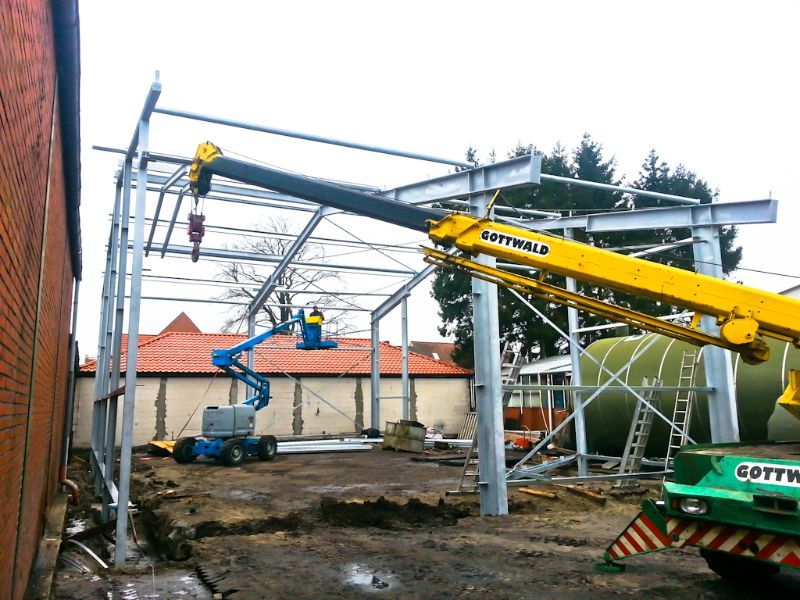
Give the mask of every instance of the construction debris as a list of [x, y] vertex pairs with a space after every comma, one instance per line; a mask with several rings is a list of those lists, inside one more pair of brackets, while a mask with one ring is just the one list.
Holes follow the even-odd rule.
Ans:
[[557, 499], [558, 495], [552, 492], [537, 490], [522, 487], [518, 489], [518, 491], [529, 495], [551, 499]]

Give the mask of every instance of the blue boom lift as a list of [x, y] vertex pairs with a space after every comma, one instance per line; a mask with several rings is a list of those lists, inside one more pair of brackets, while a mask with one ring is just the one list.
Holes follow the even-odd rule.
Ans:
[[173, 458], [180, 463], [192, 462], [200, 455], [216, 458], [229, 467], [241, 464], [247, 455], [256, 456], [262, 460], [273, 460], [277, 453], [277, 439], [271, 435], [257, 437], [253, 435], [255, 428], [255, 413], [269, 405], [270, 383], [265, 377], [240, 361], [243, 352], [253, 351], [256, 346], [275, 335], [289, 330], [297, 323], [302, 337], [296, 344], [296, 349], [315, 350], [337, 348], [337, 341], [322, 339], [322, 315], [312, 313], [307, 317], [300, 309], [292, 318], [229, 349], [213, 350], [211, 354], [212, 364], [255, 390], [255, 394], [242, 403], [226, 406], [209, 406], [204, 409], [202, 421], [202, 437], [189, 437], [177, 439], [173, 451]]

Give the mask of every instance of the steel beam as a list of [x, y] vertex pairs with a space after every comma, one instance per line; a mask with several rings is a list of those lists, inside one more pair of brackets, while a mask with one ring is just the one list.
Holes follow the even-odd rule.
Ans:
[[[702, 348], [707, 385], [715, 389], [708, 394], [709, 423], [712, 443], [739, 442], [739, 429], [732, 359], [730, 351], [711, 345]], [[704, 205], [692, 214], [695, 220], [692, 229], [692, 235], [702, 242], [693, 245], [696, 270], [700, 273], [714, 277], [723, 278], [722, 260], [719, 239], [719, 227], [714, 224], [713, 205]], [[701, 328], [706, 333], [717, 336], [720, 330], [714, 316], [701, 316]]]
[[[508, 510], [505, 465], [505, 448], [501, 380], [501, 367], [497, 286], [478, 278], [472, 278], [475, 378], [479, 472], [480, 515], [508, 515]], [[470, 195], [470, 213], [474, 215], [486, 215], [489, 199], [486, 194]], [[496, 258], [482, 254], [474, 259], [480, 263], [492, 267], [496, 265]]]
[[407, 296], [402, 298], [401, 303], [401, 371], [402, 417], [405, 421], [410, 419], [410, 391], [409, 368], [409, 350], [408, 327], [408, 317]]
[[154, 215], [152, 219], [152, 224], [145, 248], [145, 256], [148, 256], [151, 248], [153, 239], [158, 222], [164, 198], [169, 188], [177, 182], [187, 170], [185, 166], [180, 166], [164, 183], [161, 188], [156, 206]]
[[[585, 458], [588, 450], [582, 395], [581, 391], [575, 391], [572, 396], [573, 400], [573, 410], [575, 414], [575, 424], [576, 448], [578, 460], [578, 472], [581, 477], [588, 475], [588, 463]], [[573, 385], [580, 386], [582, 382], [580, 360], [580, 334], [575, 331], [579, 328], [579, 314], [576, 308], [569, 307], [567, 311], [568, 321], [569, 349], [572, 368], [571, 381]], [[577, 293], [577, 283], [574, 278], [566, 277], [566, 290], [572, 293]], [[564, 238], [574, 239], [573, 229], [564, 229]]]
[[422, 204], [486, 193], [500, 189], [508, 190], [538, 184], [540, 180], [541, 170], [541, 155], [532, 154], [505, 161], [475, 168], [412, 184], [403, 186], [381, 193], [381, 196], [397, 201], [410, 204]]
[[555, 230], [567, 228], [582, 228], [590, 232], [621, 231], [668, 228], [690, 228], [697, 219], [707, 220], [709, 225], [720, 226], [744, 224], [773, 223], [777, 220], [778, 200], [754, 200], [748, 201], [634, 210], [564, 217], [556, 219], [544, 219], [533, 221], [525, 221], [518, 224], [532, 230]]
[[167, 115], [223, 125], [303, 140], [396, 156], [469, 168], [472, 164], [459, 160], [455, 160], [417, 153], [404, 151], [321, 136], [262, 125], [231, 119], [226, 119], [185, 111], [166, 108], [156, 108], [155, 112]]
[[579, 187], [631, 194], [690, 205], [696, 205], [700, 204], [700, 199], [656, 192], [623, 186], [596, 182], [555, 175], [542, 174], [541, 180]]

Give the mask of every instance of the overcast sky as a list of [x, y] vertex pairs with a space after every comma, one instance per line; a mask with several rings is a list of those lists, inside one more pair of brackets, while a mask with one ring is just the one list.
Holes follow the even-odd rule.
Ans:
[[[373, 144], [460, 159], [470, 143], [484, 156], [494, 147], [500, 157], [520, 140], [548, 151], [558, 141], [571, 148], [589, 131], [617, 161], [618, 173], [632, 181], [651, 147], [673, 166], [681, 162], [719, 188], [722, 202], [772, 197], [780, 200], [779, 224], [741, 227], [742, 267], [800, 275], [793, 243], [800, 216], [796, 142], [800, 133], [797, 76], [800, 11], [796, 2], [411, 2], [108, 2], [81, 0], [83, 185], [82, 214], [84, 266], [79, 331], [82, 354], [96, 354], [100, 288], [118, 155], [91, 151], [91, 145], [127, 146], [154, 72], [160, 70], [163, 91], [159, 105]], [[157, 115], [152, 120], [151, 150], [192, 156], [197, 143], [209, 139], [227, 149], [305, 174], [390, 187], [448, 173], [446, 166], [294, 141]], [[140, 332], [156, 333], [182, 309], [205, 331], [218, 331], [224, 318], [224, 307], [152, 301], [144, 302]], [[365, 240], [395, 243], [422, 240], [420, 234], [344, 215], [321, 227], [318, 235], [347, 238], [341, 227]], [[422, 285], [410, 300], [410, 339], [438, 340], [436, 304]], [[208, 202], [204, 209], [208, 224], [253, 228], [275, 213]], [[151, 273], [213, 278], [215, 264], [148, 258], [144, 267]], [[211, 298], [220, 288], [165, 286], [147, 281], [144, 294]], [[775, 292], [798, 284], [800, 279], [740, 271], [735, 278]], [[337, 290], [366, 291], [399, 283], [399, 279], [358, 276], [330, 284]], [[360, 253], [330, 260], [401, 268], [385, 256]], [[396, 314], [382, 327], [382, 338], [400, 341]], [[417, 270], [423, 263], [414, 254], [396, 254], [394, 258]], [[235, 243], [233, 236], [206, 236], [207, 247]], [[368, 327], [366, 313], [358, 313], [350, 323], [357, 329]], [[296, 212], [291, 225], [298, 231], [308, 214]], [[353, 299], [360, 306], [373, 308], [380, 299]], [[185, 231], [176, 229], [174, 243], [187, 243]]]

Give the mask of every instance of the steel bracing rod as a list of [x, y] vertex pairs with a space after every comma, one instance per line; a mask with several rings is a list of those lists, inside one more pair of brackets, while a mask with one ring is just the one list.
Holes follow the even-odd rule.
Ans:
[[474, 166], [461, 160], [455, 160], [417, 153], [404, 151], [321, 136], [278, 128], [231, 119], [227, 119], [185, 111], [167, 108], [156, 108], [155, 112], [167, 115], [212, 123], [287, 137], [378, 153], [468, 168]]
[[[136, 130], [138, 135], [131, 145], [136, 147], [138, 161], [135, 217], [134, 224], [130, 309], [128, 319], [128, 338], [127, 343], [125, 390], [124, 395], [118, 495], [116, 506], [115, 566], [119, 568], [124, 566], [126, 558], [128, 514], [135, 405], [141, 297], [147, 182], [147, 166], [149, 143], [149, 111], [143, 111]], [[160, 85], [156, 82], [151, 89], [154, 93], [148, 96], [148, 102], [144, 108], [152, 110], [156, 103], [161, 91]]]
[[[609, 323], [609, 324], [585, 327], [579, 328], [574, 331], [578, 333], [594, 331], [599, 331], [607, 329], [611, 329], [628, 326], [628, 323]], [[683, 311], [683, 312], [670, 315], [655, 317], [655, 319], [665, 321], [671, 321], [686, 318], [690, 318], [694, 315], [694, 311]]]
[[[554, 437], [570, 423], [574, 420], [578, 412], [577, 407], [566, 419], [549, 433], [535, 445], [533, 449], [521, 459], [510, 469], [506, 472], [506, 477], [508, 477], [524, 464], [538, 452]], [[597, 398], [606, 388], [608, 384], [626, 370], [634, 362], [650, 348], [657, 338], [653, 333], [651, 338], [642, 350], [637, 350], [628, 362], [615, 373], [611, 373], [611, 377], [606, 383], [602, 385], [585, 400], [580, 404], [580, 410], [583, 410]], [[651, 404], [645, 401], [646, 404], [655, 410]], [[565, 339], [570, 340], [567, 336]], [[639, 397], [634, 391], [633, 393]]]
[[[636, 352], [621, 371], [613, 373], [589, 352], [579, 344], [575, 342], [581, 354], [593, 362], [604, 372], [611, 376], [608, 380], [593, 392], [589, 398], [583, 402], [583, 409], [603, 391], [608, 389], [614, 380], [619, 381], [625, 390], [632, 394], [647, 406], [673, 429], [686, 436], [689, 441], [695, 443], [688, 434], [679, 428], [640, 394], [619, 377], [620, 373], [642, 355], [654, 342], [657, 338], [657, 334], [648, 334], [653, 336], [641, 352]], [[555, 330], [568, 344], [573, 344], [573, 340], [559, 327], [515, 290], [511, 290], [513, 294]], [[570, 422], [576, 413], [574, 412], [560, 425], [549, 433], [543, 441], [545, 443], [563, 428], [564, 423]], [[522, 459], [511, 469], [509, 473], [526, 462], [542, 447], [541, 442], [537, 447]]]
[[169, 243], [175, 224], [177, 220], [184, 196], [189, 190], [189, 185], [185, 184], [181, 189], [176, 201], [175, 207], [165, 235], [165, 238], [162, 244], [161, 253], [161, 258], [164, 258], [169, 247]]
[[331, 408], [336, 412], [347, 419], [348, 421], [352, 422], [359, 431], [364, 428], [364, 424], [359, 422], [342, 411], [323, 397], [318, 393], [307, 386], [298, 379], [286, 372], [281, 373], [296, 385], [298, 385]]
[[[152, 224], [145, 248], [145, 256], [149, 256], [149, 254], [160, 214], [164, 198], [167, 191], [173, 185], [187, 172], [187, 166], [180, 166], [165, 182], [161, 188], [156, 206], [154, 215], [152, 219]], [[173, 223], [170, 221], [170, 231]]]
[[[614, 379], [618, 380], [622, 385], [623, 389], [634, 395], [634, 397], [641, 401], [650, 408], [675, 431], [685, 434], [690, 441], [694, 444], [694, 440], [685, 432], [679, 428], [668, 418], [651, 404], [640, 394], [634, 388], [638, 386], [630, 386], [627, 382], [620, 379], [615, 375], [596, 358], [577, 342], [574, 342], [581, 354], [585, 356], [598, 366], [600, 370], [610, 376], [609, 380], [603, 384], [603, 389], [608, 390], [611, 386]], [[516, 290], [511, 290], [514, 295], [561, 335], [569, 344], [573, 343], [567, 334], [545, 315], [529, 302]], [[636, 358], [632, 358], [627, 364], [632, 364]], [[650, 333], [655, 338], [658, 334]]]
[[281, 280], [284, 274], [308, 240], [315, 229], [319, 224], [333, 209], [324, 206], [320, 206], [297, 236], [281, 258], [273, 271], [253, 298], [248, 309], [248, 314], [259, 311], [268, 297], [274, 292]]

